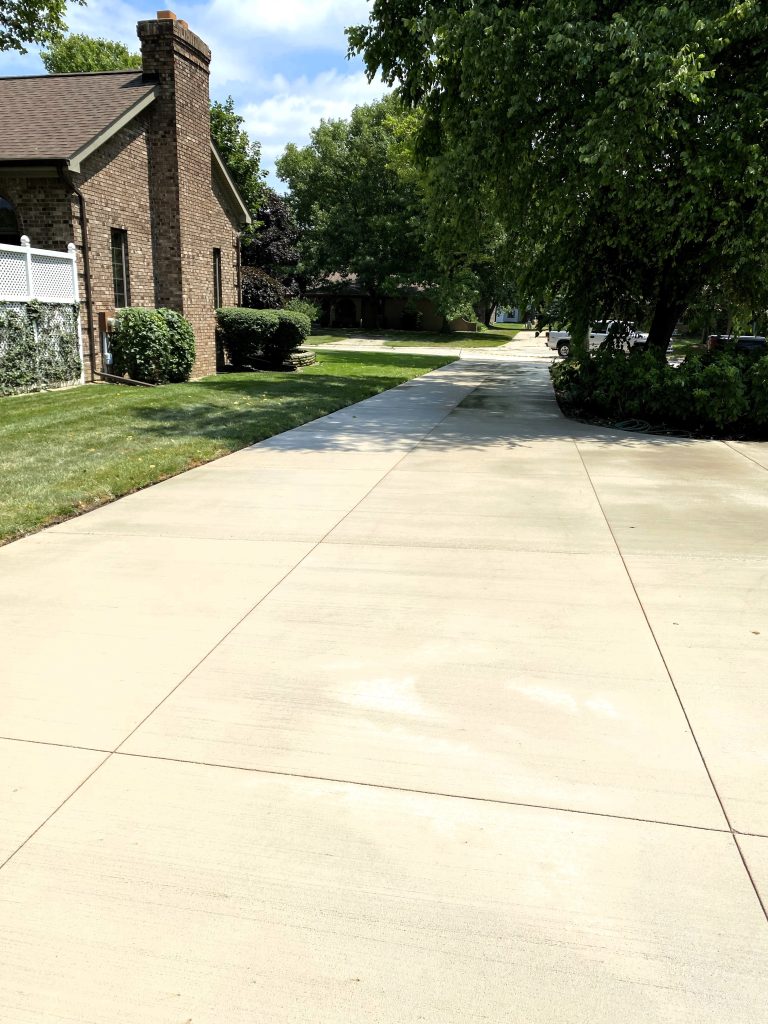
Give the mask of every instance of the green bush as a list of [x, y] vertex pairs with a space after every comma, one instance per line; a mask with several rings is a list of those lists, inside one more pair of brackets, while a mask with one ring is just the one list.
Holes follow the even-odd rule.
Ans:
[[117, 311], [115, 329], [112, 335], [110, 346], [113, 358], [111, 372], [119, 376], [126, 375], [135, 380], [156, 384], [181, 382], [189, 379], [195, 357], [195, 342], [191, 327], [184, 317], [172, 310], [131, 307]]
[[247, 266], [242, 268], [242, 301], [244, 307], [256, 309], [278, 309], [284, 306], [286, 297], [284, 288], [281, 283], [259, 267]]
[[230, 363], [236, 369], [253, 368], [263, 365], [275, 367], [282, 365], [310, 334], [311, 326], [309, 319], [304, 314], [290, 310], [258, 310], [235, 307], [228, 307], [217, 310], [219, 336]]
[[78, 382], [82, 371], [79, 348], [78, 328], [79, 308], [77, 304], [30, 302], [16, 306], [0, 303], [0, 395], [34, 391]]
[[288, 352], [294, 351], [302, 345], [311, 332], [311, 322], [305, 314], [291, 310], [282, 310], [277, 312], [279, 322], [275, 339], [279, 347], [284, 348]]
[[753, 419], [758, 426], [768, 427], [768, 356], [763, 356], [752, 363], [747, 379], [747, 398]]
[[306, 299], [298, 298], [291, 298], [285, 304], [284, 309], [291, 311], [301, 313], [307, 317], [311, 323], [318, 321], [322, 311], [320, 306]]
[[632, 419], [643, 420], [654, 426], [704, 433], [761, 435], [768, 426], [768, 355], [758, 359], [726, 352], [690, 356], [678, 367], [670, 366], [653, 352], [634, 349], [628, 355], [619, 349], [604, 346], [595, 353], [553, 364], [551, 374], [558, 398], [566, 411], [574, 415], [616, 422]]

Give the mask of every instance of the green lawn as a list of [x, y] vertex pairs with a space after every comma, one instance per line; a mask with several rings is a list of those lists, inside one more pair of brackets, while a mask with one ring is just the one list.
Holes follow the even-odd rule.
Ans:
[[242, 373], [221, 375], [190, 383], [149, 389], [105, 384], [0, 399], [0, 542], [10, 540], [118, 497], [358, 401], [453, 361], [450, 357], [368, 353], [320, 352], [318, 364], [295, 373]]
[[671, 350], [670, 355], [674, 357], [684, 357], [690, 354], [706, 352], [706, 348], [699, 337], [673, 337], [671, 343]]
[[320, 345], [342, 341], [380, 341], [387, 347], [427, 347], [431, 345], [458, 349], [463, 348], [494, 348], [505, 344], [512, 340], [519, 331], [518, 325], [506, 324], [497, 324], [485, 331], [477, 333], [471, 332], [434, 333], [421, 331], [336, 329], [324, 329], [322, 333], [313, 335], [310, 340], [311, 345]]

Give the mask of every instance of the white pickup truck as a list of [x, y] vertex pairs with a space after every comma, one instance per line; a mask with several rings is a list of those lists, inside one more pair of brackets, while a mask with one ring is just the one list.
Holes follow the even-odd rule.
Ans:
[[[561, 357], [566, 358], [571, 355], [571, 337], [569, 333], [564, 331], [546, 331], [546, 345], [557, 352]], [[588, 347], [590, 351], [596, 350], [606, 341], [614, 325], [620, 323], [616, 321], [600, 321], [594, 323], [591, 328], [588, 340]], [[634, 324], [627, 324], [629, 331], [627, 342], [629, 347], [647, 344], [648, 335], [635, 330]]]

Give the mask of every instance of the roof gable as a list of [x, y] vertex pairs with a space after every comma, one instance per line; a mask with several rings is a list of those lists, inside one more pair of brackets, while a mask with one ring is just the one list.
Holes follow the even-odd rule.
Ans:
[[79, 170], [80, 162], [154, 100], [157, 84], [139, 71], [91, 73], [0, 78], [0, 162], [69, 161], [72, 170]]

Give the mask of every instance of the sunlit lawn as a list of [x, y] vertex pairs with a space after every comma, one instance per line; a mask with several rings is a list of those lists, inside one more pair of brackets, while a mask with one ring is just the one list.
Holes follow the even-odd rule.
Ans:
[[324, 329], [319, 333], [312, 336], [310, 340], [311, 345], [321, 345], [343, 341], [367, 341], [383, 343], [387, 347], [436, 347], [460, 349], [465, 348], [494, 348], [506, 344], [513, 339], [520, 329], [520, 325], [508, 324], [496, 324], [482, 332], [463, 332], [437, 333], [422, 331], [340, 329]]
[[452, 361], [450, 357], [381, 353], [324, 352], [318, 355], [318, 364], [294, 373], [243, 373], [214, 376], [195, 382], [147, 389], [113, 385], [91, 385], [64, 391], [0, 398], [0, 542], [14, 538], [306, 422], [373, 395]]

